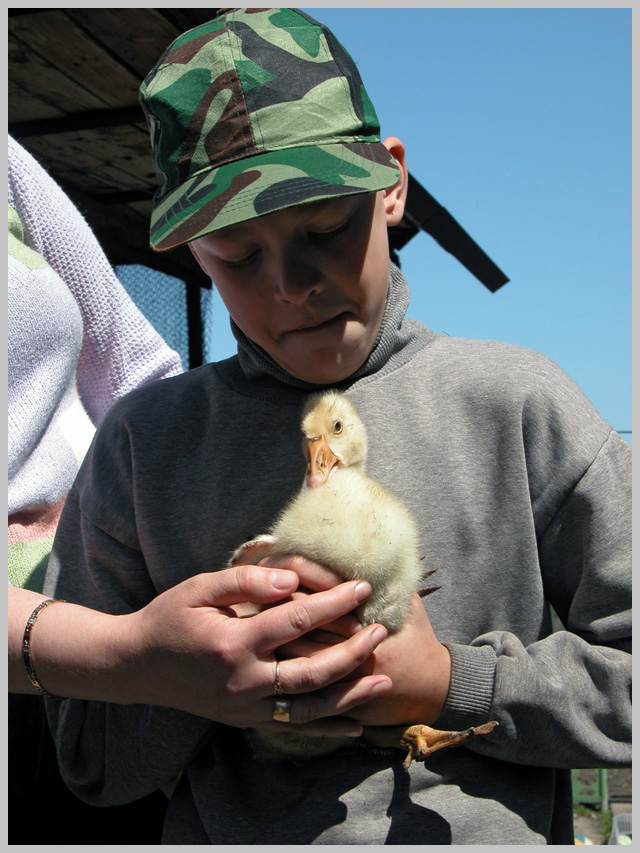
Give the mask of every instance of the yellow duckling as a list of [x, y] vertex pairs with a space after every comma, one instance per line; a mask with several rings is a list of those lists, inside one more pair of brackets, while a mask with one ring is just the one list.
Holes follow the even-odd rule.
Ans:
[[[408, 615], [411, 600], [426, 574], [422, 568], [416, 522], [405, 505], [364, 472], [367, 450], [367, 432], [355, 408], [345, 395], [331, 391], [310, 396], [303, 410], [301, 425], [304, 436], [304, 450], [308, 460], [307, 472], [301, 490], [283, 511], [269, 532], [241, 545], [232, 555], [230, 566], [256, 562], [271, 554], [299, 554], [330, 568], [346, 580], [354, 579], [365, 580], [371, 584], [373, 594], [355, 611], [362, 624], [381, 623], [392, 633], [401, 628]], [[491, 723], [463, 732], [444, 732], [425, 726], [377, 728], [369, 731], [376, 744], [409, 749], [405, 766], [440, 748], [489, 731], [497, 724]], [[274, 733], [254, 731], [251, 737], [265, 752], [299, 758], [330, 752], [347, 742], [346, 738], [315, 738], [291, 732]]]
[[346, 580], [353, 579], [368, 580], [374, 592], [356, 613], [363, 625], [381, 623], [391, 632], [399, 630], [406, 618], [413, 593], [419, 589], [423, 573], [418, 547], [418, 536], [415, 521], [406, 507], [379, 484], [364, 473], [367, 448], [366, 430], [355, 408], [345, 396], [335, 391], [311, 396], [303, 410], [302, 429], [305, 439], [305, 450], [309, 462], [305, 481], [299, 494], [285, 509], [269, 533], [244, 544], [232, 556], [232, 564], [246, 562], [248, 557], [255, 562], [270, 553], [296, 553], [329, 567]]

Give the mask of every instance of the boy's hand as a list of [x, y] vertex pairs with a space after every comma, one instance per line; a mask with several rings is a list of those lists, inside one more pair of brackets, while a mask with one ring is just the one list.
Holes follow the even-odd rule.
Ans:
[[[402, 630], [387, 637], [366, 662], [354, 672], [359, 675], [385, 674], [393, 681], [393, 688], [384, 695], [361, 705], [348, 715], [365, 725], [401, 725], [418, 722], [430, 725], [438, 719], [445, 703], [450, 684], [451, 664], [449, 652], [436, 638], [420, 597], [416, 594], [413, 598], [409, 617]], [[350, 636], [361, 627], [353, 614], [347, 615], [281, 648], [278, 652], [279, 657], [300, 656], [312, 656], [319, 651]], [[262, 562], [269, 565], [293, 568], [301, 577], [301, 586], [310, 589], [325, 589], [340, 582], [340, 578], [330, 570], [299, 557], [274, 557]]]
[[413, 599], [408, 620], [399, 632], [389, 635], [368, 660], [353, 673], [361, 676], [384, 673], [392, 679], [393, 687], [388, 693], [362, 705], [349, 714], [366, 726], [399, 725], [414, 723], [433, 724], [441, 714], [449, 690], [451, 674], [451, 659], [448, 650], [437, 640], [420, 597], [416, 594]]

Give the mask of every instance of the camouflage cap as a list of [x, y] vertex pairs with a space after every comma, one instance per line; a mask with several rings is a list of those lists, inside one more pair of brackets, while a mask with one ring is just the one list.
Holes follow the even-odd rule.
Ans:
[[183, 34], [171, 44], [140, 87], [140, 100], [149, 124], [155, 167], [159, 182], [151, 221], [150, 240], [153, 249], [165, 250], [226, 226], [313, 200], [380, 190], [394, 185], [400, 176], [399, 166], [381, 142], [378, 119], [352, 59], [328, 29], [297, 9], [223, 9], [224, 14]]

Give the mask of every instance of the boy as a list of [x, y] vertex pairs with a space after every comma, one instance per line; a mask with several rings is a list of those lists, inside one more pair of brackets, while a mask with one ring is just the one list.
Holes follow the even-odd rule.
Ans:
[[[518, 347], [442, 337], [405, 317], [409, 290], [399, 270], [389, 263], [386, 227], [402, 218], [407, 176], [402, 142], [392, 137], [380, 143], [377, 119], [352, 60], [327, 30], [295, 9], [231, 10], [175, 40], [141, 86], [160, 184], [151, 225], [151, 244], [160, 251], [186, 242], [230, 309], [239, 355], [131, 395], [109, 413], [67, 503], [49, 569], [47, 592], [117, 613], [139, 608], [164, 589], [191, 575], [222, 568], [237, 545], [265, 529], [303, 481], [298, 414], [308, 393], [330, 385], [348, 393], [368, 426], [370, 472], [407, 502], [417, 516], [427, 567], [438, 567], [441, 589], [423, 605], [417, 595], [406, 627], [382, 642], [364, 665], [343, 670], [348, 641], [323, 648], [322, 678], [291, 631], [291, 601], [245, 619], [229, 619], [217, 637], [219, 706], [205, 719], [153, 706], [126, 707], [69, 701], [48, 707], [68, 782], [79, 795], [104, 805], [136, 798], [182, 775], [169, 804], [163, 840], [173, 844], [340, 843], [392, 844], [573, 843], [570, 767], [620, 766], [630, 762], [630, 449], [596, 413], [578, 388], [549, 359]], [[360, 744], [297, 766], [254, 754], [241, 727], [316, 726], [312, 734], [340, 725], [422, 722], [457, 730], [491, 719], [501, 724], [490, 735], [402, 770], [402, 753]], [[272, 657], [261, 655], [249, 673], [240, 650], [261, 648], [257, 635], [266, 614], [283, 650], [274, 683]], [[333, 583], [321, 569], [293, 557], [277, 564], [298, 569], [306, 587], [316, 591]], [[272, 686], [283, 690], [290, 723], [277, 722]], [[567, 629], [552, 634], [551, 605]], [[310, 604], [340, 587], [299, 599]]]

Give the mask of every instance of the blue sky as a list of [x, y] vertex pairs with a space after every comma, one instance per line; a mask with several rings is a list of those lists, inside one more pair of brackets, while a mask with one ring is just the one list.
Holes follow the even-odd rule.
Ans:
[[[303, 9], [328, 26], [356, 60], [366, 88], [378, 112], [383, 136], [397, 135], [405, 144], [410, 173], [452, 214], [511, 280], [493, 295], [425, 233], [415, 236], [399, 255], [412, 293], [409, 315], [448, 335], [508, 341], [539, 350], [554, 359], [583, 389], [597, 409], [617, 431], [631, 428], [631, 9], [461, 8], [313, 8]], [[236, 351], [224, 309], [216, 293], [212, 358], [224, 358]]]

